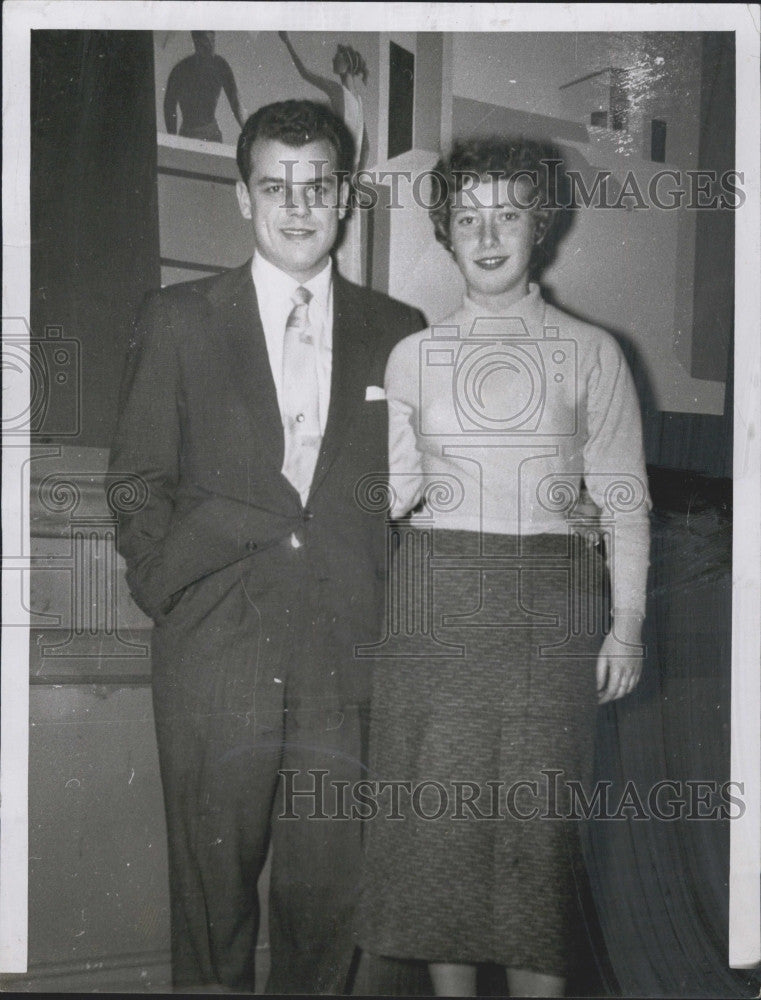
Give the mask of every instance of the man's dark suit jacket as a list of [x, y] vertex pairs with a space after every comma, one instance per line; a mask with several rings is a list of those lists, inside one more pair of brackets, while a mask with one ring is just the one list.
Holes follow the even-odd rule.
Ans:
[[[281, 472], [284, 447], [281, 419], [249, 263], [221, 275], [163, 289], [146, 299], [130, 346], [110, 469], [139, 479], [131, 504], [121, 504], [117, 546], [127, 562], [127, 581], [135, 601], [155, 621], [152, 649], [154, 707], [169, 839], [174, 984], [217, 984], [253, 990], [258, 911], [255, 886], [266, 854], [279, 767], [328, 767], [338, 776], [354, 781], [363, 775], [363, 719], [370, 692], [370, 661], [354, 657], [354, 646], [378, 639], [384, 604], [385, 509], [369, 483], [387, 475], [387, 407], [384, 399], [366, 399], [368, 386], [382, 387], [387, 358], [396, 341], [426, 325], [420, 313], [381, 294], [357, 287], [334, 273], [332, 376], [327, 424], [307, 504]], [[351, 916], [359, 871], [358, 823], [276, 823], [270, 903], [271, 987], [282, 992], [342, 991], [352, 954]]]
[[120, 420], [111, 458], [111, 469], [136, 474], [144, 480], [148, 496], [140, 511], [121, 514], [118, 546], [127, 563], [127, 581], [136, 603], [158, 624], [179, 613], [184, 591], [204, 577], [244, 560], [252, 570], [268, 560], [268, 549], [296, 534], [311, 549], [311, 562], [320, 562], [341, 616], [360, 643], [371, 635], [379, 611], [379, 579], [384, 573], [382, 514], [357, 498], [364, 476], [385, 473], [387, 466], [387, 412], [384, 400], [365, 400], [367, 386], [382, 387], [387, 356], [397, 341], [425, 324], [421, 314], [384, 295], [355, 286], [335, 273], [332, 381], [329, 416], [307, 506], [281, 472], [283, 457], [282, 426], [249, 264], [222, 275], [167, 288], [151, 296], [144, 305], [130, 349], [120, 402]]

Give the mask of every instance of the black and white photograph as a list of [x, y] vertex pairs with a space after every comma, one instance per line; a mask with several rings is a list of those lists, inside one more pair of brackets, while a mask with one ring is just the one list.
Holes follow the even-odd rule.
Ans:
[[761, 994], [761, 123], [759, 5], [7, 1], [3, 7], [2, 674], [0, 748], [0, 991], [20, 993], [89, 993], [539, 997], [755, 998]]

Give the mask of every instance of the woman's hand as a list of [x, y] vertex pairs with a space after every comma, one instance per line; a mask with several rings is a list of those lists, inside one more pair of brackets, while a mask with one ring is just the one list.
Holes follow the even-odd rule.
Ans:
[[630, 693], [636, 686], [641, 676], [644, 654], [644, 648], [641, 643], [642, 619], [639, 615], [618, 614], [615, 618], [613, 630], [606, 636], [597, 659], [597, 680], [598, 702], [602, 704], [621, 698]]

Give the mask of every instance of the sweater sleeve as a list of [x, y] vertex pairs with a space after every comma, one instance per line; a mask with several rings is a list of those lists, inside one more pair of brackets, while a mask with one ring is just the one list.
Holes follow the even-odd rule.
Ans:
[[607, 546], [614, 615], [630, 614], [644, 617], [646, 600], [647, 571], [649, 563], [649, 511], [652, 506], [649, 493], [643, 448], [640, 409], [632, 376], [619, 347], [606, 333], [599, 345], [587, 382], [587, 436], [584, 448], [584, 476], [587, 489], [609, 527]]
[[418, 417], [419, 393], [418, 389], [416, 344], [418, 337], [411, 337], [400, 342], [392, 352], [386, 368], [385, 381], [389, 422], [389, 461], [390, 483], [392, 493], [391, 516], [395, 518], [402, 517], [417, 505], [422, 496], [424, 479], [421, 454], [417, 444], [416, 425]]

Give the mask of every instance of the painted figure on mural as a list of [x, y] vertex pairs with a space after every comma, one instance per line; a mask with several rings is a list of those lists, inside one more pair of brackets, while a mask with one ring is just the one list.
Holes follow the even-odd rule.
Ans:
[[233, 72], [227, 61], [215, 52], [215, 31], [192, 31], [191, 35], [196, 52], [178, 62], [171, 71], [168, 79], [164, 102], [164, 113], [166, 129], [169, 134], [177, 134], [177, 109], [179, 105], [182, 118], [179, 128], [179, 135], [186, 137], [221, 143], [223, 138], [215, 116], [220, 92], [224, 90], [232, 111], [239, 125], [243, 127], [246, 115], [240, 103], [237, 87]]
[[360, 83], [366, 85], [369, 74], [364, 58], [352, 46], [338, 44], [332, 63], [333, 70], [340, 82], [322, 76], [308, 69], [299, 56], [286, 31], [280, 31], [279, 36], [284, 43], [298, 72], [303, 79], [323, 92], [330, 102], [333, 111], [343, 119], [353, 137], [355, 145], [354, 170], [360, 169], [368, 163], [369, 143], [364, 120], [364, 111]]

